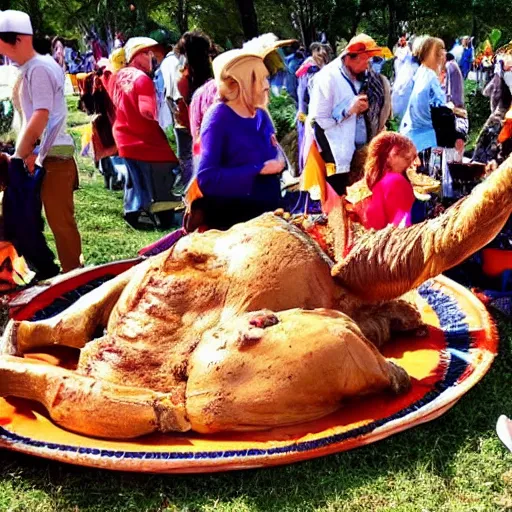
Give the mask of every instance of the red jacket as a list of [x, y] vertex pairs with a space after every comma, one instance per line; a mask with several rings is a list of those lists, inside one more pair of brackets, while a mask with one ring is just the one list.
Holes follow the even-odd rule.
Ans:
[[116, 117], [113, 128], [113, 134], [121, 157], [148, 162], [177, 162], [177, 158], [170, 146], [166, 137], [157, 120], [157, 107], [155, 87], [151, 79], [144, 72], [129, 66], [118, 71], [110, 80], [110, 96], [116, 108]]

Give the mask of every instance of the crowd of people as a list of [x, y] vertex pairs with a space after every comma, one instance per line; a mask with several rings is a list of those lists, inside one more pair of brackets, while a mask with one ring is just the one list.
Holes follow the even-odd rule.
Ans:
[[[246, 43], [240, 48], [223, 52], [205, 33], [194, 31], [185, 33], [172, 47], [151, 37], [134, 37], [126, 40], [118, 33], [110, 49], [93, 34], [89, 39], [92, 68], [80, 82], [81, 104], [91, 116], [90, 144], [100, 171], [124, 183], [124, 218], [135, 227], [144, 214], [161, 225], [184, 200], [186, 207], [184, 226], [187, 231], [212, 228], [224, 229], [286, 204], [282, 175], [286, 169], [299, 176], [303, 210], [316, 206], [328, 214], [330, 198], [360, 195], [351, 209], [352, 216], [368, 228], [380, 229], [390, 224], [406, 226], [425, 218], [426, 209], [419, 208], [409, 171], [419, 172], [443, 182], [442, 196], [450, 197], [450, 188], [443, 187], [450, 178], [445, 165], [435, 166], [437, 156], [445, 163], [464, 163], [468, 121], [464, 95], [464, 79], [473, 65], [474, 55], [470, 38], [464, 38], [447, 54], [443, 40], [431, 36], [401, 37], [394, 50], [394, 73], [389, 78], [382, 74], [383, 64], [391, 54], [367, 34], [356, 35], [336, 58], [326, 41], [312, 44], [307, 50], [296, 41], [281, 41], [269, 33]], [[0, 54], [20, 67], [20, 77], [14, 89], [13, 103], [24, 121], [8, 171], [33, 180], [39, 170], [41, 203], [56, 241], [58, 256], [64, 273], [83, 265], [79, 233], [74, 217], [73, 193], [79, 183], [72, 138], [66, 133], [65, 73], [72, 73], [73, 52], [63, 39], [55, 38], [47, 55], [36, 52], [30, 18], [20, 11], [4, 11], [0, 17]], [[495, 73], [488, 85], [494, 109], [482, 132], [471, 160], [492, 168], [512, 151], [511, 91], [512, 49], [506, 47], [497, 53], [493, 63]], [[268, 108], [269, 95], [284, 90], [297, 102], [298, 169], [290, 169], [290, 156], [280, 146]], [[22, 242], [14, 227], [11, 239], [41, 280], [60, 272], [37, 221], [30, 245]], [[14, 185], [5, 190], [4, 205], [12, 204]], [[398, 134], [388, 131], [392, 115], [399, 120]], [[171, 125], [176, 143], [176, 154], [170, 144], [168, 134]], [[36, 198], [30, 214], [40, 217]]]

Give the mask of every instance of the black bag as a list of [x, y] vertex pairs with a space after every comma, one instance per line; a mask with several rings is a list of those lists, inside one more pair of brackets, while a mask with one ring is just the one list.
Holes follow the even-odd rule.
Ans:
[[457, 139], [461, 137], [457, 135], [456, 126], [456, 120], [455, 115], [451, 109], [445, 106], [439, 106], [437, 107], [431, 107], [431, 114], [433, 127], [436, 134], [437, 144], [438, 147], [449, 148], [453, 148]]

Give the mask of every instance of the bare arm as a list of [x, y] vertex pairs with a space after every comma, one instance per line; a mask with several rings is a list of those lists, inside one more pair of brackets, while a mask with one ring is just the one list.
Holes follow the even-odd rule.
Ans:
[[49, 111], [45, 109], [40, 109], [34, 111], [27, 125], [20, 138], [16, 149], [16, 153], [14, 156], [24, 160], [32, 154], [37, 142], [41, 137], [47, 125], [49, 117]]

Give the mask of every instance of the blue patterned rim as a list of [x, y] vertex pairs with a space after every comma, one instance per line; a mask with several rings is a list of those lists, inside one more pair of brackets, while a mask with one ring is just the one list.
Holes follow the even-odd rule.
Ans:
[[[454, 386], [470, 365], [471, 358], [469, 351], [471, 344], [471, 337], [464, 313], [460, 309], [456, 300], [439, 289], [434, 288], [431, 283], [426, 283], [419, 288], [420, 294], [432, 308], [437, 315], [447, 343], [447, 350], [450, 355], [449, 364], [444, 379], [436, 384], [434, 388], [419, 400], [394, 414], [361, 427], [339, 434], [332, 435], [318, 440], [295, 443], [285, 446], [266, 449], [253, 449], [222, 451], [188, 452], [140, 452], [120, 451], [72, 446], [34, 440], [11, 432], [0, 426], [0, 439], [14, 444], [78, 454], [121, 459], [133, 459], [188, 460], [192, 459], [211, 460], [271, 456], [312, 451], [365, 435], [392, 421], [400, 419], [430, 404], [444, 392]], [[48, 318], [57, 314], [68, 307], [82, 295], [114, 276], [110, 275], [90, 282], [56, 299], [53, 303], [36, 313], [32, 320]]]

